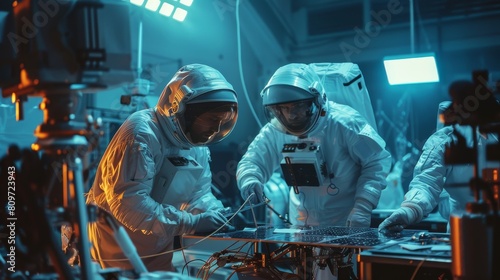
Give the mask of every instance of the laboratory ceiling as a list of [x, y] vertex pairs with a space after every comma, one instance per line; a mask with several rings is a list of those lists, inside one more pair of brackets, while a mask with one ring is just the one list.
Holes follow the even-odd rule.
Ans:
[[[494, 0], [350, 0], [270, 0], [268, 1], [249, 1], [284, 48], [290, 50], [290, 56], [302, 59], [309, 57], [308, 51], [313, 56], [322, 52], [320, 45], [327, 49], [327, 53], [332, 53], [332, 47], [325, 44], [343, 41], [356, 35], [356, 30], [377, 33], [374, 39], [384, 40], [389, 45], [380, 45], [379, 50], [399, 44], [409, 44], [408, 39], [411, 27], [413, 29], [417, 50], [433, 49], [433, 51], [445, 51], [453, 49], [457, 46], [461, 48], [473, 48], [496, 45], [500, 44], [500, 29], [493, 27], [500, 22], [500, 0]], [[445, 45], [452, 40], [453, 45]], [[375, 48], [377, 44], [373, 43], [371, 47]]]

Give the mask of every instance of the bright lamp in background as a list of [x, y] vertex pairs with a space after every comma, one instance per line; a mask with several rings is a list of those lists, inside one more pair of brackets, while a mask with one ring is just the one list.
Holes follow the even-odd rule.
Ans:
[[191, 6], [194, 0], [130, 0], [130, 3], [134, 5], [143, 7], [151, 11], [156, 12], [162, 15], [167, 17], [171, 17], [176, 20], [182, 22], [187, 17], [187, 12], [186, 8]]
[[384, 57], [384, 65], [388, 80], [390, 85], [412, 84], [421, 83], [426, 83], [439, 82], [439, 76], [434, 53], [427, 53], [423, 54], [419, 54], [395, 56], [388, 56]]

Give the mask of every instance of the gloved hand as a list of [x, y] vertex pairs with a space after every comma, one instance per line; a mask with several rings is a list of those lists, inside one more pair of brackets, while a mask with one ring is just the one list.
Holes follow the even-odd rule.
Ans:
[[256, 204], [264, 201], [264, 195], [263, 191], [264, 187], [263, 184], [257, 181], [254, 181], [246, 183], [241, 187], [241, 195], [244, 200], [245, 200], [250, 196], [251, 196], [251, 200], [250, 198], [251, 203]]
[[367, 201], [362, 199], [358, 199], [356, 202], [347, 219], [346, 226], [351, 227], [370, 227], [371, 221], [371, 216], [373, 207], [371, 203]]
[[417, 207], [412, 207], [402, 206], [394, 212], [379, 225], [378, 229], [380, 232], [384, 232], [388, 231], [393, 232], [399, 232], [409, 225], [419, 222], [422, 218], [422, 211], [418, 211]]
[[219, 211], [208, 211], [194, 216], [197, 220], [194, 227], [195, 232], [212, 232], [218, 229], [226, 223], [228, 222], [227, 218]]

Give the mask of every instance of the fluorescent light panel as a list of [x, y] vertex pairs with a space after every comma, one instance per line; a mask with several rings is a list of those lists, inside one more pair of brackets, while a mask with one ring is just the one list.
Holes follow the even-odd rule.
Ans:
[[158, 9], [161, 3], [161, 1], [159, 0], [148, 0], [145, 6], [146, 9], [156, 12]]
[[[187, 10], [180, 8], [176, 7], [171, 4], [166, 2], [166, 0], [160, 1], [162, 0], [130, 0], [130, 3], [138, 6], [142, 6], [146, 1], [145, 8], [154, 12], [158, 11], [162, 15], [168, 17], [172, 16], [176, 20], [182, 22], [186, 18], [187, 14]], [[191, 6], [194, 0], [172, 0], [170, 2], [179, 3], [187, 7]]]
[[439, 82], [439, 76], [436, 63], [435, 58], [433, 53], [422, 54], [401, 56], [390, 56], [384, 57], [384, 64], [389, 84], [392, 85], [409, 84], [424, 83]]
[[130, 3], [138, 6], [142, 6], [145, 0], [130, 0]]
[[163, 3], [162, 7], [160, 9], [159, 13], [167, 17], [171, 16], [174, 9], [174, 6], [170, 4], [166, 3]]
[[180, 3], [184, 5], [190, 7], [193, 2], [193, 0], [180, 0]]
[[177, 8], [174, 13], [173, 18], [181, 22], [184, 21], [184, 20], [187, 15], [187, 11], [183, 9], [179, 8]]

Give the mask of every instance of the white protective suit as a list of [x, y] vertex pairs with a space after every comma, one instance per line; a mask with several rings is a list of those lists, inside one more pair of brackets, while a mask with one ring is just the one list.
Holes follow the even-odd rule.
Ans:
[[[174, 114], [177, 110], [181, 111], [186, 104], [167, 110], [163, 109], [175, 103], [185, 103], [194, 97], [216, 90], [227, 90], [236, 103], [236, 96], [231, 86], [218, 71], [207, 66], [195, 64], [182, 67], [165, 88], [155, 108], [134, 112], [119, 128], [105, 152], [99, 165], [94, 183], [88, 194], [87, 203], [92, 204], [109, 213], [125, 228], [143, 261], [149, 271], [172, 271], [172, 253], [164, 254], [173, 249], [174, 236], [195, 232], [199, 224], [201, 213], [211, 210], [223, 210], [223, 205], [211, 192], [210, 152], [206, 146], [187, 142], [184, 133], [178, 129]], [[161, 205], [150, 196], [156, 176], [161, 176], [162, 165], [170, 156], [181, 157], [191, 157], [204, 169], [195, 185], [183, 184], [168, 186], [176, 195], [165, 199]], [[92, 257], [104, 267], [118, 267], [131, 270], [131, 265], [114, 239], [112, 228], [101, 219], [89, 225], [89, 236], [93, 245]], [[179, 89], [186, 93], [191, 91], [195, 94], [183, 96]], [[160, 254], [153, 257], [147, 257], [155, 254]]]
[[[494, 120], [500, 109], [498, 102], [482, 85], [478, 86], [469, 81], [460, 80], [452, 83], [449, 88], [449, 93], [453, 100], [439, 103], [437, 130], [427, 140], [422, 149], [422, 153], [414, 169], [413, 178], [409, 185], [409, 188], [400, 207], [395, 211], [379, 225], [379, 231], [399, 231], [409, 225], [417, 223], [430, 214], [437, 206], [439, 212], [444, 219], [449, 221], [450, 214], [463, 212], [468, 202], [473, 202], [482, 198], [476, 197], [469, 184], [474, 177], [484, 178], [488, 180], [495, 180], [493, 175], [498, 173], [499, 163], [487, 159], [487, 146], [491, 144], [498, 144], [497, 134], [481, 134], [476, 125]], [[479, 174], [474, 174], [474, 163], [457, 164], [457, 162], [471, 162], [477, 160], [477, 169]], [[473, 151], [464, 152], [464, 148], [473, 149], [475, 140], [477, 144], [477, 156]], [[445, 155], [449, 158], [457, 157], [449, 163], [445, 162]], [[463, 161], [463, 156], [471, 156], [472, 158]], [[461, 149], [451, 149], [451, 147], [461, 147]], [[474, 124], [474, 128], [469, 124]]]
[[[345, 226], [348, 220], [352, 220], [350, 226], [370, 226], [371, 210], [377, 205], [381, 191], [386, 185], [386, 177], [390, 168], [391, 162], [390, 154], [385, 150], [385, 142], [358, 112], [348, 106], [327, 101], [318, 76], [309, 68], [301, 64], [292, 64], [279, 69], [268, 84], [267, 88], [272, 87], [274, 82], [288, 79], [292, 82], [289, 85], [307, 89], [307, 85], [314, 85], [316, 89], [308, 91], [310, 96], [320, 99], [317, 103], [322, 111], [313, 127], [307, 131], [307, 135], [293, 135], [280, 131], [270, 122], [265, 125], [249, 146], [247, 151], [239, 162], [237, 170], [237, 183], [243, 197], [247, 195], [247, 189], [249, 185], [262, 185], [270, 179], [274, 171], [278, 169], [283, 156], [281, 152], [284, 144], [305, 141], [313, 141], [321, 147], [329, 174], [333, 174], [333, 178], [330, 183], [316, 187], [299, 187], [299, 194], [295, 194], [294, 190], [290, 188], [289, 219], [293, 225], [312, 225]], [[286, 75], [285, 79], [279, 78], [281, 74]]]
[[[415, 209], [416, 216], [411, 219], [410, 223], [417, 223], [430, 214], [436, 206], [439, 206], [438, 211], [444, 219], [449, 220], [450, 214], [464, 211], [467, 203], [475, 200], [472, 192], [467, 184], [474, 177], [472, 164], [448, 165], [444, 163], [444, 159], [446, 148], [454, 139], [453, 130], [457, 129], [460, 134], [464, 136], [469, 147], [473, 147], [472, 132], [472, 127], [468, 126], [447, 126], [435, 132], [425, 143], [422, 154], [414, 169], [414, 177], [409, 185], [409, 189], [401, 206]], [[478, 134], [478, 165], [479, 170], [486, 168], [498, 168], [498, 163], [486, 161], [486, 153], [485, 149], [488, 144], [499, 143], [495, 135], [484, 135]]]

